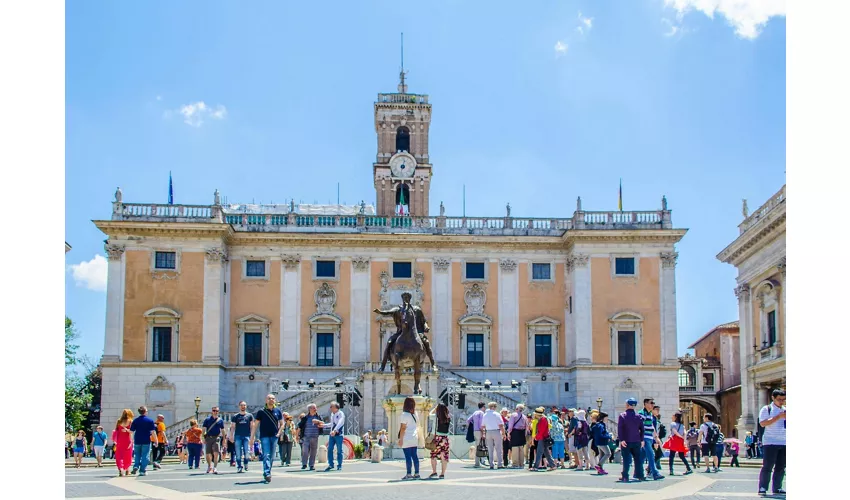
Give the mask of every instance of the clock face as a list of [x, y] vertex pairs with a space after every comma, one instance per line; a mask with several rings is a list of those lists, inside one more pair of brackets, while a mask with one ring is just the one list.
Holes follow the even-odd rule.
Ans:
[[411, 177], [415, 171], [416, 163], [415, 159], [411, 155], [404, 153], [397, 154], [390, 159], [390, 167], [394, 177]]

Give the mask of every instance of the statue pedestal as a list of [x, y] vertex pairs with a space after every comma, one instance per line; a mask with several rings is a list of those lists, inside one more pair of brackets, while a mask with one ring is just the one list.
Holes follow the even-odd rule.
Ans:
[[[386, 413], [388, 425], [387, 426], [389, 440], [383, 453], [394, 459], [403, 459], [404, 455], [402, 450], [398, 445], [398, 435], [400, 427], [400, 418], [403, 411], [403, 404], [406, 396], [389, 396], [382, 401], [382, 405]], [[419, 437], [417, 445], [417, 455], [423, 459], [428, 451], [424, 447], [427, 428], [427, 419], [428, 415], [437, 402], [435, 399], [423, 396], [412, 396], [416, 403], [415, 415], [419, 430]]]

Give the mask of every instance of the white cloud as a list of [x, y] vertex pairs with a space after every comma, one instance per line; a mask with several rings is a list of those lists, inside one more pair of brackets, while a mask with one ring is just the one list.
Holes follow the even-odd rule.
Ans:
[[70, 265], [69, 268], [77, 286], [87, 288], [94, 291], [105, 291], [107, 282], [107, 260], [101, 255], [96, 255], [89, 261], [84, 261], [77, 264]]
[[579, 10], [578, 17], [579, 25], [575, 28], [578, 33], [582, 35], [588, 32], [592, 29], [593, 18], [588, 17], [584, 17]]
[[156, 98], [157, 101], [161, 101], [162, 99], [161, 95], [157, 95]]
[[662, 18], [661, 22], [669, 27], [669, 31], [665, 32], [664, 35], [666, 37], [671, 37], [681, 32], [681, 26], [672, 22], [668, 19]]
[[715, 12], [725, 17], [730, 25], [734, 28], [737, 35], [746, 39], [756, 39], [771, 17], [784, 17], [786, 13], [786, 0], [664, 0], [666, 6], [671, 7], [677, 11], [677, 16], [680, 21], [689, 10], [696, 10], [713, 19]]
[[561, 41], [557, 41], [554, 48], [557, 56], [559, 57], [566, 54], [568, 49], [568, 45]]
[[202, 101], [187, 104], [174, 111], [165, 111], [164, 116], [169, 119], [174, 113], [178, 113], [183, 116], [184, 122], [188, 125], [195, 127], [201, 127], [207, 118], [221, 120], [227, 116], [227, 112], [226, 107], [220, 104], [212, 108]]

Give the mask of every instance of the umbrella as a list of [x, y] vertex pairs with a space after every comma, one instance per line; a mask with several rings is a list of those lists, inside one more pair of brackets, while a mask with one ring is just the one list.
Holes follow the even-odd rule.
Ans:
[[730, 443], [730, 444], [734, 442], [735, 443], [742, 444], [744, 443], [740, 440], [735, 438], [726, 438], [728, 439], [724, 439], [724, 443]]

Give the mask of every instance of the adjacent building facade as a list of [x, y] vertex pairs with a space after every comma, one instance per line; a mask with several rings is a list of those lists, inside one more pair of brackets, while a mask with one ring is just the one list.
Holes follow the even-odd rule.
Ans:
[[744, 220], [739, 226], [739, 237], [717, 256], [720, 261], [734, 265], [738, 271], [737, 284], [735, 291], [739, 305], [741, 392], [741, 415], [737, 422], [739, 436], [743, 436], [746, 431], [755, 431], [758, 410], [770, 400], [770, 392], [776, 388], [785, 388], [786, 382], [785, 318], [786, 264], [786, 189], [784, 185], [776, 194], [750, 215], [745, 200], [743, 210]]
[[708, 412], [715, 416], [715, 421], [722, 426], [724, 434], [730, 437], [735, 436], [737, 421], [740, 415], [740, 381], [741, 383], [739, 325], [737, 321], [716, 326], [688, 347], [694, 350], [694, 356], [687, 354], [680, 358], [679, 385], [681, 408], [686, 408], [688, 421], [701, 422], [704, 414]]
[[[344, 380], [356, 385], [361, 396], [359, 420], [372, 429], [386, 425], [381, 405], [391, 375], [376, 373], [386, 341], [395, 330], [391, 320], [371, 311], [399, 304], [406, 290], [426, 314], [431, 330], [428, 334], [439, 369], [424, 386], [443, 387], [459, 378], [505, 384], [526, 379], [529, 403], [597, 407], [597, 397], [611, 414], [629, 397], [653, 397], [667, 408], [677, 405], [676, 246], [687, 230], [674, 228], [665, 199], [657, 209], [629, 212], [583, 210], [580, 198], [571, 217], [519, 217], [510, 213], [495, 217], [448, 217], [441, 202], [438, 215], [431, 215], [429, 193], [433, 167], [429, 154], [431, 106], [427, 95], [409, 94], [403, 83], [396, 94], [379, 94], [374, 106], [378, 151], [371, 169], [378, 206], [264, 205], [223, 205], [217, 190], [210, 205], [165, 205], [124, 202], [120, 188], [116, 194], [110, 219], [94, 222], [107, 235], [108, 275], [102, 406], [103, 421], [116, 420], [122, 409], [145, 404], [174, 423], [195, 415], [197, 396], [206, 411], [212, 404], [232, 412], [241, 399], [256, 407], [268, 392], [277, 392], [284, 409], [297, 412], [308, 403], [334, 394], [295, 394], [282, 388], [283, 382]], [[519, 395], [483, 394], [506, 405], [519, 400]]]

